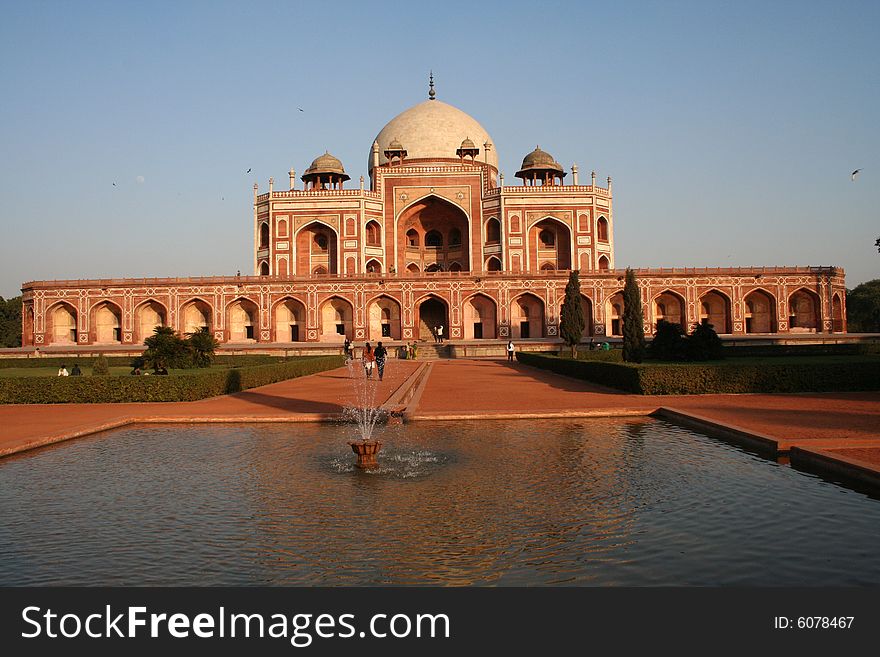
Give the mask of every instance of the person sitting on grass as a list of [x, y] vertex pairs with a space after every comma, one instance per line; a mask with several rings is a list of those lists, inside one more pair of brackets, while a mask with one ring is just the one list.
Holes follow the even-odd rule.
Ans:
[[79, 363], [75, 363], [70, 373], [71, 376], [81, 376], [82, 372], [78, 364]]
[[65, 364], [62, 364], [58, 372], [57, 376], [61, 377], [65, 377], [69, 376], [69, 374]]

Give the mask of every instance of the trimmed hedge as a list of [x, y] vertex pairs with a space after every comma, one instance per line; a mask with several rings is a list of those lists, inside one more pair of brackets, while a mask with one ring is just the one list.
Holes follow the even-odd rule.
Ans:
[[840, 391], [867, 391], [880, 390], [880, 359], [872, 357], [855, 358], [851, 361], [835, 361], [738, 363], [730, 360], [723, 363], [680, 363], [635, 364], [575, 361], [556, 357], [518, 352], [517, 359], [525, 364], [637, 394], [653, 395], [688, 394], [777, 393]]
[[322, 356], [228, 369], [203, 369], [176, 376], [80, 377], [28, 377], [0, 379], [0, 403], [40, 404], [51, 403], [108, 403], [192, 401], [235, 392], [336, 368], [344, 364], [343, 356]]
[[[62, 365], [67, 365], [69, 369], [75, 363], [79, 363], [81, 367], [91, 367], [99, 356], [73, 356], [61, 357], [57, 356], [25, 358], [0, 358], [0, 369], [11, 368], [30, 368], [49, 367], [58, 368]], [[281, 362], [285, 360], [282, 356], [259, 355], [233, 355], [222, 354], [215, 355], [213, 363], [218, 365], [241, 366], [260, 365]], [[107, 356], [107, 360], [110, 367], [128, 367], [136, 357], [132, 356], [112, 356]]]

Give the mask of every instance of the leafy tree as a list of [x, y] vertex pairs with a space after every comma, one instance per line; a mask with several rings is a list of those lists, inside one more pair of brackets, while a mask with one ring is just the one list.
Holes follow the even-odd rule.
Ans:
[[623, 295], [624, 299], [623, 324], [623, 359], [627, 362], [642, 362], [645, 352], [645, 340], [641, 297], [635, 275], [631, 268], [627, 268], [625, 284]]
[[716, 360], [723, 358], [722, 345], [721, 340], [715, 331], [713, 325], [708, 322], [702, 322], [695, 325], [687, 340], [687, 359], [694, 361]]
[[580, 292], [579, 274], [578, 270], [571, 270], [566, 288], [564, 300], [561, 311], [560, 324], [560, 333], [562, 338], [571, 349], [571, 357], [575, 359], [577, 346], [581, 339], [585, 325], [585, 320]]
[[22, 300], [20, 296], [5, 300], [0, 295], [0, 347], [20, 347], [22, 343], [21, 325], [22, 323]]
[[659, 360], [683, 360], [686, 355], [685, 346], [686, 342], [681, 325], [661, 319], [657, 324], [656, 332], [652, 341], [648, 347], [648, 353], [650, 357]]
[[192, 359], [193, 366], [198, 367], [210, 367], [213, 360], [216, 349], [219, 347], [219, 343], [207, 329], [203, 328], [201, 330], [187, 335], [187, 339]]
[[107, 376], [110, 374], [109, 363], [107, 358], [104, 354], [100, 354], [95, 361], [92, 368], [92, 376]]
[[848, 330], [854, 332], [880, 332], [880, 279], [875, 279], [861, 284], [852, 290], [847, 291], [846, 308]]
[[153, 335], [145, 339], [144, 343], [147, 348], [144, 352], [142, 357], [145, 365], [151, 367], [157, 372], [163, 368], [183, 368], [189, 366], [191, 362], [191, 346], [170, 327], [164, 326], [156, 326]]

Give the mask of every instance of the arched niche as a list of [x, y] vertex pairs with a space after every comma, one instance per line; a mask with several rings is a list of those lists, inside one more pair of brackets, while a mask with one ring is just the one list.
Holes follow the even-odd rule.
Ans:
[[78, 313], [76, 309], [73, 305], [66, 302], [60, 302], [47, 309], [46, 316], [48, 340], [49, 344], [76, 344], [78, 341], [78, 329], [77, 325]]
[[340, 297], [333, 296], [325, 300], [320, 306], [319, 312], [320, 324], [320, 341], [325, 342], [343, 342], [347, 338], [353, 341], [353, 307], [349, 302]]
[[710, 290], [699, 297], [700, 323], [706, 323], [711, 324], [716, 333], [721, 334], [731, 333], [730, 309], [731, 305], [730, 300], [728, 296], [716, 290]]
[[372, 341], [387, 340], [399, 340], [401, 336], [401, 308], [399, 303], [394, 299], [386, 295], [382, 295], [372, 300], [368, 305], [369, 336]]
[[212, 331], [213, 324], [212, 320], [213, 310], [211, 306], [206, 302], [200, 299], [193, 299], [183, 304], [179, 313], [182, 332], [185, 334], [190, 334], [202, 331]]
[[94, 305], [91, 311], [91, 319], [90, 324], [92, 331], [92, 342], [98, 344], [116, 344], [121, 342], [122, 337], [121, 333], [122, 315], [122, 309], [116, 304], [109, 301], [103, 301]]
[[153, 335], [156, 328], [167, 325], [167, 311], [165, 306], [154, 300], [149, 300], [142, 303], [135, 308], [134, 315], [135, 342], [142, 343], [147, 338]]
[[467, 299], [463, 304], [464, 324], [464, 339], [468, 340], [479, 339], [496, 339], [497, 310], [495, 301], [487, 295], [481, 294], [475, 294]]
[[819, 296], [813, 291], [802, 288], [793, 292], [789, 297], [789, 332], [819, 333], [822, 329]]
[[688, 330], [685, 300], [677, 294], [671, 291], [666, 290], [655, 297], [653, 301], [654, 327], [655, 332], [657, 324], [662, 320], [679, 325], [686, 333]]
[[306, 276], [318, 273], [338, 274], [338, 235], [334, 229], [323, 223], [315, 221], [302, 227], [296, 234], [296, 256], [295, 270], [298, 275]]
[[417, 304], [418, 312], [418, 323], [419, 339], [424, 340], [433, 340], [436, 328], [442, 325], [444, 328], [443, 334], [446, 339], [450, 336], [448, 315], [448, 307], [445, 301], [439, 297], [430, 295], [420, 300]]
[[544, 338], [545, 327], [544, 316], [544, 302], [538, 297], [530, 293], [523, 293], [512, 300], [510, 304], [510, 323], [512, 339]]
[[532, 271], [565, 270], [571, 269], [571, 251], [572, 241], [570, 228], [559, 220], [548, 217], [534, 224], [529, 231], [530, 265]]
[[304, 304], [298, 300], [291, 297], [287, 297], [277, 302], [272, 313], [274, 324], [274, 342], [299, 342], [305, 339], [305, 327], [306, 309]]
[[622, 336], [623, 330], [624, 297], [622, 292], [617, 292], [609, 297], [605, 302], [606, 336]]
[[436, 262], [445, 270], [453, 260], [459, 261], [465, 269], [469, 269], [470, 256], [468, 240], [466, 236], [470, 234], [468, 217], [462, 209], [449, 201], [433, 195], [414, 202], [401, 213], [398, 220], [397, 239], [398, 266], [402, 268], [405, 262], [417, 262], [422, 270], [426, 270], [427, 265]]
[[244, 298], [239, 298], [227, 305], [226, 317], [228, 341], [233, 343], [250, 342], [256, 341], [259, 334], [259, 308], [252, 300]]
[[776, 333], [776, 300], [769, 292], [758, 289], [746, 295], [743, 302], [745, 323], [745, 332], [749, 334], [756, 333]]

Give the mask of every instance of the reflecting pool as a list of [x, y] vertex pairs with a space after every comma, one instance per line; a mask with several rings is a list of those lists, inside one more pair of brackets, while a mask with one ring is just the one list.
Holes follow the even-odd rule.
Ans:
[[380, 428], [382, 468], [371, 472], [357, 471], [348, 441], [353, 427], [300, 424], [145, 426], [97, 435], [0, 461], [0, 585], [751, 585], [880, 585], [880, 501], [663, 421], [640, 419], [430, 423]]

